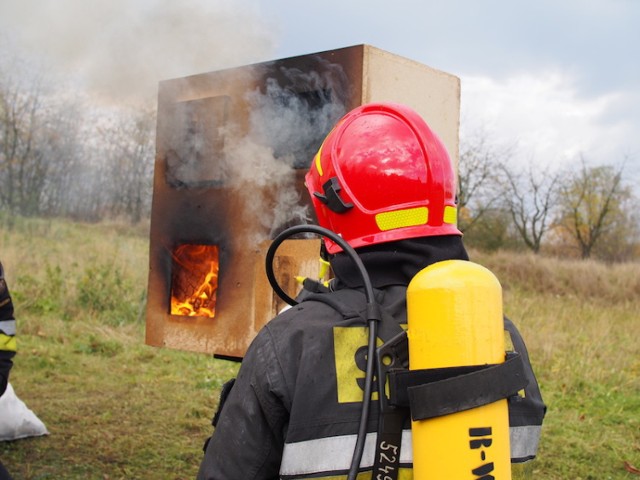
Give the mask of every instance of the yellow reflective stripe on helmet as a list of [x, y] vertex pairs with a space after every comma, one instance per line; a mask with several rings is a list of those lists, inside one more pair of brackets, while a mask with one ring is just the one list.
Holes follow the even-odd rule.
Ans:
[[457, 208], [455, 207], [449, 206], [445, 206], [443, 218], [444, 223], [451, 224], [457, 224]]
[[9, 351], [13, 351], [13, 352], [17, 351], [17, 349], [16, 340], [14, 336], [5, 335], [0, 333], [0, 350]]
[[417, 208], [412, 208], [381, 213], [375, 216], [376, 224], [381, 231], [385, 231], [405, 227], [423, 225], [427, 223], [428, 219], [428, 211], [427, 207], [415, 207]]
[[321, 159], [322, 145], [321, 145], [315, 157], [315, 163], [319, 176], [323, 176], [323, 172], [321, 163]]

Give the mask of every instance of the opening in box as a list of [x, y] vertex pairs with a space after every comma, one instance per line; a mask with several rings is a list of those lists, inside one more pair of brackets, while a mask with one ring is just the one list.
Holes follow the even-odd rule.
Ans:
[[216, 300], [218, 285], [219, 257], [219, 249], [217, 245], [207, 245], [181, 244], [174, 249], [173, 256], [171, 290], [171, 314], [179, 316], [195, 316], [212, 318], [215, 316]]

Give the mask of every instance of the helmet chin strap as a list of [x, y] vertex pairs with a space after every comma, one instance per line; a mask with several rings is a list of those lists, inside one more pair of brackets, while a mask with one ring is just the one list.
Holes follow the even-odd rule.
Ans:
[[353, 204], [344, 202], [338, 194], [342, 189], [337, 177], [333, 177], [323, 184], [324, 195], [317, 192], [312, 193], [316, 198], [324, 204], [332, 211], [338, 213], [343, 213], [354, 207]]

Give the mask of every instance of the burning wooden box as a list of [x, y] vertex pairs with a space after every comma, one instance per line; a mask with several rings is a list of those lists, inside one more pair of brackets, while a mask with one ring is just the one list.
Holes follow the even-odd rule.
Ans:
[[[376, 101], [396, 101], [416, 108], [440, 136], [456, 162], [458, 157], [459, 81], [456, 77], [369, 46], [362, 45], [164, 81], [159, 86], [157, 140], [150, 238], [150, 263], [146, 323], [146, 344], [214, 354], [218, 356], [240, 358], [259, 329], [285, 305], [273, 295], [264, 270], [264, 259], [271, 238], [287, 226], [314, 221], [303, 183], [304, 174], [326, 134], [343, 114], [361, 104]], [[318, 277], [319, 239], [294, 239], [283, 242], [274, 261], [281, 285], [294, 297], [297, 275]]]

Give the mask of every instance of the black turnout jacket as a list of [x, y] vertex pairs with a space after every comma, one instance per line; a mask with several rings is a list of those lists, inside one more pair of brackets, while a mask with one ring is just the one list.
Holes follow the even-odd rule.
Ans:
[[[231, 480], [235, 479], [252, 480], [318, 478], [344, 478], [349, 468], [356, 440], [362, 404], [366, 361], [367, 330], [365, 321], [362, 317], [345, 315], [323, 302], [310, 300], [304, 301], [280, 314], [263, 328], [252, 343], [243, 360], [239, 373], [219, 415], [213, 436], [207, 445], [197, 479]], [[432, 263], [452, 259], [469, 260], [459, 236], [444, 236], [407, 240], [358, 249], [359, 254], [369, 273], [380, 305], [400, 324], [406, 323], [406, 287], [416, 273]], [[362, 289], [363, 284], [351, 260], [344, 254], [339, 254], [330, 260], [336, 277], [334, 284], [335, 292], [323, 295], [339, 295], [342, 289]], [[402, 433], [399, 479], [412, 479], [412, 459], [410, 425], [408, 421]], [[377, 401], [371, 404], [369, 430], [361, 466], [372, 467], [377, 426]]]

